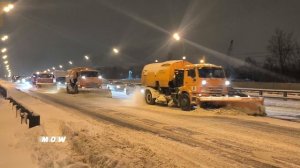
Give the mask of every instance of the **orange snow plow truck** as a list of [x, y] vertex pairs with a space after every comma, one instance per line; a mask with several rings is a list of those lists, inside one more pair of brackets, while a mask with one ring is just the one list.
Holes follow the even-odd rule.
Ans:
[[216, 65], [203, 63], [199, 64], [193, 64], [187, 61], [181, 60], [174, 60], [158, 63], [147, 64], [143, 69], [141, 79], [142, 77], [142, 84], [145, 88], [144, 93], [146, 103], [152, 105], [158, 103], [175, 105], [181, 108], [182, 110], [187, 111], [191, 110], [193, 106], [200, 105], [200, 107], [206, 107], [212, 105], [216, 105], [221, 106], [225, 105], [238, 106], [252, 110], [258, 111], [264, 113], [263, 98], [259, 97], [253, 97], [240, 93], [234, 93], [230, 87], [230, 82], [226, 78], [225, 73], [222, 67]]

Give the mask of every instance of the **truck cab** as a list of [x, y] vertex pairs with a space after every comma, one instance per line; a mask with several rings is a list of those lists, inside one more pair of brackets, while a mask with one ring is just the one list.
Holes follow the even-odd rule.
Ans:
[[68, 70], [66, 80], [66, 88], [68, 93], [75, 93], [75, 94], [79, 92], [79, 89], [97, 89], [101, 88], [102, 82], [102, 77], [97, 70], [91, 68], [79, 67], [80, 68], [75, 68]]
[[226, 78], [225, 73], [222, 67], [210, 64], [197, 64], [193, 65], [189, 65], [185, 67], [184, 76], [184, 84], [183, 86], [192, 93], [195, 94], [199, 94], [199, 96], [224, 96], [228, 94], [228, 89], [227, 89], [230, 84], [230, 83]]

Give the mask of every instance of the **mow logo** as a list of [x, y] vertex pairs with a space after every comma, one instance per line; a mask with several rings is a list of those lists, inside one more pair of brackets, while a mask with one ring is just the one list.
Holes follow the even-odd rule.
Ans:
[[66, 136], [42, 136], [40, 137], [39, 138], [39, 142], [46, 143], [64, 143], [66, 139]]

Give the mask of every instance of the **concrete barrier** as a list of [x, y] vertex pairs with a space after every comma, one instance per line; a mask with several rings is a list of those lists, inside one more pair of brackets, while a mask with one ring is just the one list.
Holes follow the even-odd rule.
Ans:
[[12, 104], [12, 108], [15, 107], [16, 111], [16, 117], [18, 117], [18, 112], [19, 112], [21, 119], [21, 124], [22, 124], [24, 120], [27, 125], [27, 119], [29, 122], [29, 128], [30, 128], [41, 125], [40, 124], [40, 115], [36, 113], [35, 113], [31, 110], [28, 109], [28, 107], [26, 107], [16, 100], [14, 98], [10, 97], [7, 96], [7, 89], [4, 87], [0, 85], [0, 94], [7, 100]]
[[250, 88], [265, 89], [282, 90], [300, 90], [300, 83], [278, 83], [260, 82], [232, 82], [232, 86], [234, 87], [243, 88]]
[[5, 98], [7, 98], [7, 90], [3, 87], [0, 85], [0, 94]]

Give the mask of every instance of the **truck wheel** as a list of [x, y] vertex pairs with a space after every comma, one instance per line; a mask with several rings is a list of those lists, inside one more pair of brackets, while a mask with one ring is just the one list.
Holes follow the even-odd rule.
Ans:
[[75, 84], [73, 88], [70, 84], [67, 84], [66, 89], [68, 94], [78, 94], [79, 90], [78, 92], [78, 86], [76, 85]]
[[145, 99], [146, 103], [150, 105], [154, 105], [155, 103], [155, 99], [153, 98], [152, 97], [151, 91], [147, 90], [146, 89], [145, 95]]
[[71, 94], [69, 87], [69, 84], [66, 85], [66, 90], [68, 94]]
[[185, 93], [180, 96], [180, 101], [179, 99], [180, 103], [180, 106], [183, 111], [190, 111], [191, 109], [190, 99], [188, 94]]
[[74, 89], [74, 94], [78, 94], [79, 93], [78, 86], [76, 84], [73, 89]]

